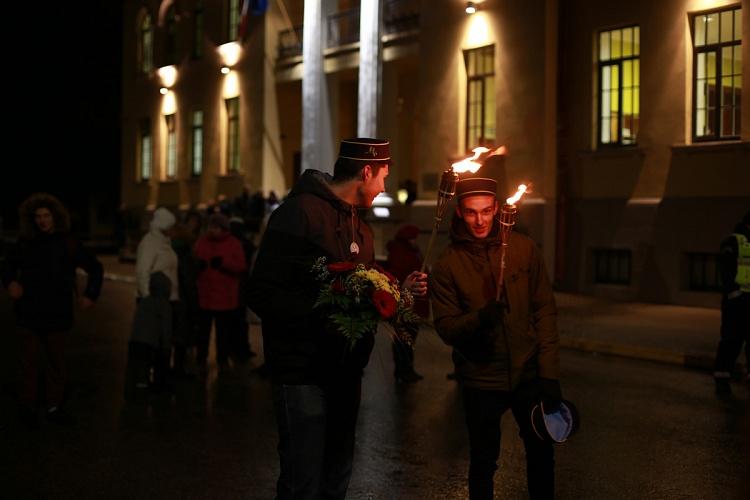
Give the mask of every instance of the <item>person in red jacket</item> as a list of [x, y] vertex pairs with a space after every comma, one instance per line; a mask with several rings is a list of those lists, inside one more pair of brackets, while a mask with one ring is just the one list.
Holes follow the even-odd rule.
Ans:
[[196, 243], [194, 252], [197, 260], [199, 270], [197, 280], [199, 307], [199, 330], [197, 346], [197, 362], [202, 371], [206, 370], [211, 327], [215, 320], [217, 363], [220, 374], [229, 368], [228, 361], [233, 328], [237, 328], [234, 311], [239, 308], [239, 295], [240, 277], [247, 269], [244, 251], [240, 242], [229, 231], [229, 220], [222, 214], [216, 213], [209, 217], [207, 231]]

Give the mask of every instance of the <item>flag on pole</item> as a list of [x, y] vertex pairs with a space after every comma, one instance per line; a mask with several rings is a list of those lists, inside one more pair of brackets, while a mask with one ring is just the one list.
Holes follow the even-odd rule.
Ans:
[[267, 8], [267, 4], [268, 4], [267, 0], [250, 0], [251, 7], [251, 11], [252, 15], [262, 15]]

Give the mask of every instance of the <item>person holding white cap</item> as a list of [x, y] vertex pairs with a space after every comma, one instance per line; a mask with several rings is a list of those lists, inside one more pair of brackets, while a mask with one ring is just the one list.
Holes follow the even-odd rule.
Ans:
[[456, 378], [461, 385], [470, 450], [468, 481], [470, 500], [491, 500], [494, 496], [494, 479], [501, 447], [501, 418], [510, 409], [518, 425], [525, 449], [528, 493], [532, 500], [554, 498], [554, 459], [553, 444], [567, 436], [553, 431], [555, 439], [539, 439], [543, 426], [538, 424], [534, 430], [530, 416], [534, 407], [539, 405], [545, 415], [557, 412], [563, 403], [559, 380], [559, 338], [556, 321], [557, 312], [552, 288], [538, 248], [530, 238], [515, 231], [511, 233], [506, 259], [507, 266], [500, 300], [496, 300], [501, 248], [496, 181], [490, 178], [472, 177], [460, 180], [456, 189], [458, 203], [451, 227], [451, 243], [434, 265], [430, 285], [435, 329], [444, 342], [452, 347]]

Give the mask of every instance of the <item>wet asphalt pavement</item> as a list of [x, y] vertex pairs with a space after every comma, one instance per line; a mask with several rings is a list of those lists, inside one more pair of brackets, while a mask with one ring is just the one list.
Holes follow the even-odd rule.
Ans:
[[[255, 357], [249, 366], [219, 379], [213, 365], [207, 380], [181, 381], [172, 395], [159, 395], [141, 403], [124, 403], [122, 390], [133, 299], [132, 285], [107, 281], [104, 295], [93, 311], [78, 314], [79, 320], [68, 345], [70, 391], [68, 407], [78, 422], [69, 428], [42, 421], [40, 430], [28, 431], [17, 419], [11, 388], [16, 348], [7, 296], [0, 293], [0, 375], [4, 390], [0, 396], [0, 498], [99, 499], [272, 499], [277, 471], [276, 436], [268, 381], [250, 370], [262, 361]], [[582, 431], [557, 449], [557, 491], [559, 499], [728, 499], [749, 497], [750, 437], [748, 387], [735, 382], [733, 399], [716, 399], [710, 375], [662, 364], [562, 351], [564, 397], [575, 401], [582, 416]], [[354, 469], [348, 499], [467, 499], [468, 449], [458, 386], [444, 377], [451, 369], [449, 351], [431, 331], [424, 330], [417, 342], [417, 368], [426, 378], [415, 385], [398, 385], [393, 382], [391, 353], [386, 335], [380, 335], [365, 376]], [[526, 499], [524, 452], [511, 415], [503, 420], [504, 435], [500, 469], [496, 476], [496, 499]], [[253, 349], [261, 350], [258, 328], [252, 330]]]

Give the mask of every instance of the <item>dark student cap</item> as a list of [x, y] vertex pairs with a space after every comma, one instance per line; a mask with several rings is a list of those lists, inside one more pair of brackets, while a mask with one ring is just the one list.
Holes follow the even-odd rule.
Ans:
[[369, 138], [352, 138], [341, 141], [339, 153], [340, 158], [362, 161], [375, 162], [391, 162], [390, 145], [389, 140]]
[[497, 187], [497, 183], [494, 179], [488, 178], [469, 178], [458, 181], [456, 189], [456, 194], [459, 200], [469, 196], [496, 196]]

